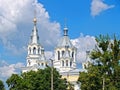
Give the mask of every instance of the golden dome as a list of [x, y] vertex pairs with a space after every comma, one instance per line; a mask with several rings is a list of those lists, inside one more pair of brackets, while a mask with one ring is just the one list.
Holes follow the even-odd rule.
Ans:
[[37, 21], [36, 17], [35, 19], [34, 17], [33, 22], [36, 23]]

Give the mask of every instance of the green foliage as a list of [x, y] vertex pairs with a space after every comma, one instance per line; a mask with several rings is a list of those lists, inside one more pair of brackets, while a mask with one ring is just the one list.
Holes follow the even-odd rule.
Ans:
[[[51, 90], [51, 69], [52, 68], [48, 67], [43, 70], [39, 69], [41, 70], [35, 71], [31, 71], [26, 73], [22, 73], [21, 75], [14, 74], [8, 79], [7, 79], [6, 83], [7, 83], [9, 88], [11, 89], [9, 90]], [[53, 77], [54, 75], [53, 82], [54, 90], [66, 90], [67, 86], [67, 81], [63, 79], [61, 79], [61, 75], [59, 75], [59, 74], [56, 70], [55, 68], [53, 71]]]
[[0, 80], [0, 90], [5, 90], [3, 82]]
[[120, 90], [120, 63], [119, 65], [120, 61], [120, 40], [117, 40], [116, 36], [114, 36], [114, 39], [109, 39], [111, 38], [107, 35], [108, 36], [101, 35], [98, 37], [96, 37], [96, 40], [97, 44], [95, 49], [91, 52], [90, 56], [92, 60], [90, 64], [89, 64], [86, 72], [81, 72], [80, 75], [79, 80], [77, 81], [81, 82], [81, 90], [102, 90], [103, 86], [103, 79], [105, 80], [104, 82], [105, 88], [104, 86], [104, 90]]

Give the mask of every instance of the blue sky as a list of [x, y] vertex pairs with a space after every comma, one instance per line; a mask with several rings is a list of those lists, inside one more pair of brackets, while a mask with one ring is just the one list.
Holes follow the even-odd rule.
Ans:
[[[114, 7], [110, 9], [100, 12], [99, 15], [93, 16], [91, 14], [91, 4], [92, 0], [68, 0], [70, 1], [64, 0], [59, 0], [61, 1], [55, 0], [50, 1], [46, 0], [40, 0], [41, 4], [42, 2], [44, 6], [49, 12], [50, 16], [50, 20], [54, 20], [60, 22], [60, 23], [63, 28], [64, 24], [64, 20], [66, 17], [67, 21], [67, 24], [70, 30], [70, 34], [71, 38], [75, 38], [79, 36], [79, 33], [82, 33], [86, 35], [92, 35], [96, 36], [100, 34], [108, 34], [112, 35], [114, 33], [118, 34], [118, 32], [120, 29], [120, 24], [119, 26], [120, 20], [120, 11], [119, 13], [120, 7], [120, 1], [118, 0], [104, 0], [104, 3], [108, 5], [114, 5]], [[103, 0], [99, 0], [101, 1]]]
[[26, 64], [27, 46], [33, 27], [33, 23], [32, 21], [34, 16], [34, 12], [35, 8], [37, 12], [36, 18], [37, 16], [37, 26], [40, 38], [41, 43], [45, 49], [45, 54], [48, 59], [53, 56], [54, 48], [57, 44], [57, 43], [61, 36], [65, 24], [65, 20], [66, 18], [66, 23], [69, 29], [69, 35], [74, 46], [75, 45], [78, 49], [77, 59], [78, 67], [80, 67], [79, 63], [86, 61], [86, 55], [85, 51], [89, 49], [90, 50], [94, 48], [95, 42], [95, 36], [97, 36], [100, 34], [108, 34], [111, 36], [116, 33], [119, 38], [120, 22], [120, 0], [37, 0], [39, 1], [31, 0], [0, 0], [0, 73], [0, 78], [5, 78], [9, 76], [13, 73], [19, 73], [15, 70], [18, 69]]

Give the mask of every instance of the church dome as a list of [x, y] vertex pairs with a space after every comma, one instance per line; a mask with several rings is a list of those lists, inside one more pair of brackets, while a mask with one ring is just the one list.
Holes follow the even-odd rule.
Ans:
[[68, 28], [66, 26], [64, 29], [64, 35], [60, 40], [57, 46], [58, 47], [63, 47], [67, 46], [71, 48], [72, 47], [74, 47], [72, 44], [68, 35]]
[[73, 47], [73, 46], [68, 36], [63, 36], [60, 40], [57, 46], [58, 47], [63, 47], [68, 46], [69, 47]]

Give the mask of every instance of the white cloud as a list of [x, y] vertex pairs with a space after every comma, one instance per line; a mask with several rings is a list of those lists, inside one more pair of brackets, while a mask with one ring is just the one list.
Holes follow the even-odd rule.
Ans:
[[53, 56], [53, 52], [51, 51], [45, 51], [45, 55], [47, 60], [51, 59]]
[[0, 79], [7, 78], [11, 76], [12, 74], [16, 74], [20, 73], [21, 66], [22, 68], [24, 66], [24, 64], [19, 62], [15, 64], [8, 64], [6, 61], [2, 60], [0, 62]]
[[33, 22], [32, 22], [34, 15], [34, 11], [36, 8], [37, 16], [37, 25], [40, 38], [40, 41], [42, 45], [43, 45], [45, 49], [50, 50], [52, 46], [52, 49], [56, 43], [57, 40], [60, 36], [60, 24], [58, 22], [54, 21], [50, 21], [50, 17], [49, 14], [41, 3], [38, 3], [37, 0], [0, 0], [0, 39], [1, 39], [5, 49], [8, 50], [8, 54], [10, 52], [12, 54], [19, 55], [26, 51], [23, 49], [27, 44], [33, 28]]
[[71, 40], [73, 44], [77, 49], [77, 63], [81, 63], [86, 61], [86, 52], [87, 50], [91, 51], [95, 46], [96, 43], [95, 38], [96, 37], [92, 36], [87, 35], [85, 36], [82, 34], [79, 35], [81, 36], [75, 39], [73, 39]]
[[[0, 0], [0, 39], [1, 39], [5, 49], [9, 51], [7, 53], [16, 55], [23, 54], [24, 54], [25, 50], [25, 46], [26, 46], [29, 40], [29, 38], [33, 28], [33, 24], [32, 22], [34, 15], [34, 5], [36, 5], [37, 17], [37, 25], [41, 43], [45, 49], [46, 51], [47, 48], [47, 51], [45, 53], [48, 59], [51, 58], [52, 58], [53, 52], [50, 51], [54, 49], [53, 47], [56, 45], [58, 39], [60, 36], [60, 24], [57, 22], [56, 21], [52, 22], [51, 23], [49, 14], [41, 3], [38, 3], [37, 1], [34, 3], [35, 0]], [[85, 51], [88, 49], [90, 50], [95, 47], [94, 46], [95, 42], [94, 37], [90, 36], [86, 36], [80, 35], [80, 37], [75, 39], [71, 40], [76, 47], [78, 48], [77, 60], [78, 64], [79, 62], [83, 62], [85, 59], [86, 55]], [[19, 63], [9, 65], [9, 64], [4, 61], [2, 61], [0, 65], [0, 78], [4, 77], [8, 77], [13, 73], [18, 73], [16, 70], [23, 66], [23, 64], [18, 62]], [[93, 11], [95, 14], [92, 15], [94, 16], [97, 14], [95, 12], [99, 13], [103, 9], [104, 3], [101, 2], [103, 5], [102, 7], [100, 6], [99, 5], [100, 9], [98, 10], [98, 12], [94, 10]], [[92, 6], [92, 9], [97, 8], [97, 6], [95, 7]], [[94, 1], [92, 5], [94, 5], [95, 0], [92, 1]], [[99, 3], [100, 3], [100, 0], [99, 1], [95, 1]]]
[[98, 15], [103, 11], [107, 10], [114, 7], [114, 5], [108, 5], [103, 2], [103, 0], [92, 0], [91, 7], [91, 15], [94, 16]]

